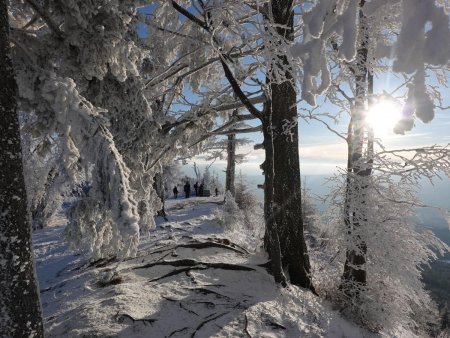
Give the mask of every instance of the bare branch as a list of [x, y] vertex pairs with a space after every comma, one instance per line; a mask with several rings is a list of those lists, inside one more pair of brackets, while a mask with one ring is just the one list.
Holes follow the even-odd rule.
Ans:
[[244, 133], [249, 133], [258, 132], [262, 131], [262, 127], [260, 124], [259, 126], [247, 128], [242, 128], [230, 129], [225, 131], [217, 132], [211, 132], [212, 135], [226, 135]]
[[39, 6], [35, 0], [26, 0], [26, 1], [41, 18], [46, 22], [48, 27], [56, 34], [59, 39], [64, 39], [65, 37], [65, 33], [60, 30], [58, 26], [49, 15], [46, 11]]
[[346, 94], [344, 90], [341, 89], [339, 85], [335, 85], [335, 87], [347, 101], [351, 104], [353, 103], [354, 99]]
[[173, 0], [171, 2], [173, 7], [181, 14], [207, 31], [209, 31], [209, 28], [206, 23], [188, 11], [178, 4]]
[[[213, 107], [211, 107], [212, 110], [219, 111], [223, 111], [230, 110], [242, 107], [243, 105], [242, 101], [240, 99], [239, 101], [235, 101], [230, 103], [228, 103]], [[263, 95], [256, 97], [247, 99], [253, 104], [263, 103], [267, 101], [265, 95]], [[251, 117], [249, 115], [245, 115], [246, 116], [246, 120], [255, 118], [255, 115], [250, 115], [253, 117], [249, 118]], [[243, 115], [238, 115], [242, 117], [245, 116]]]
[[347, 137], [344, 136], [336, 130], [331, 127], [330, 126], [329, 124], [310, 112], [309, 111], [308, 115], [302, 115], [303, 118], [307, 118], [311, 120], [315, 120], [321, 123], [330, 131], [340, 138], [347, 142]]
[[241, 101], [250, 113], [261, 120], [262, 120], [263, 116], [262, 112], [257, 109], [251, 102], [248, 97], [244, 94], [236, 80], [233, 75], [230, 69], [224, 60], [225, 59], [221, 59], [221, 63], [225, 73], [225, 75], [232, 87], [236, 95]]
[[[144, 87], [148, 87], [149, 86], [151, 87], [156, 85], [166, 80], [172, 76], [176, 74], [189, 65], [186, 64], [182, 64], [177, 68], [176, 68], [170, 72], [168, 72], [173, 66], [173, 65], [168, 68], [163, 72], [154, 77], [146, 83]], [[166, 74], [162, 79], [159, 78], [163, 75]], [[155, 81], [160, 80], [157, 82]]]
[[[249, 117], [254, 118], [252, 115], [233, 115], [228, 122], [212, 131], [202, 136], [202, 137], [188, 147], [192, 147], [212, 136], [215, 135], [227, 135], [228, 131], [226, 132], [224, 131], [233, 126], [238, 122], [242, 121], [246, 119], [249, 119]], [[255, 130], [255, 132], [259, 131], [261, 130]]]

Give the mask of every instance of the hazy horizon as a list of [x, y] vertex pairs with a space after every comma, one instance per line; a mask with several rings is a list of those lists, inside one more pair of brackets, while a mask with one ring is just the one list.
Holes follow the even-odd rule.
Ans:
[[[427, 179], [423, 178], [420, 183], [420, 187], [417, 187], [418, 192], [418, 196], [425, 205], [442, 208], [450, 208], [450, 178], [445, 178], [441, 179], [437, 178], [432, 185]], [[324, 198], [330, 190], [326, 183], [327, 179], [331, 177], [333, 173], [327, 174], [309, 174], [301, 175], [302, 179], [302, 189], [306, 181], [306, 188], [310, 193], [319, 212], [323, 212], [326, 208], [326, 204], [322, 203], [317, 197]], [[448, 221], [436, 208], [418, 208], [418, 223], [428, 227], [445, 229], [449, 229]], [[251, 174], [242, 174], [242, 175], [250, 190], [262, 201], [264, 196], [264, 191], [256, 186], [264, 183], [264, 177], [261, 172], [260, 174], [255, 173]], [[220, 182], [224, 185], [225, 179], [224, 167], [212, 165], [210, 171], [216, 175], [218, 174]], [[184, 173], [191, 177], [195, 177], [192, 166], [186, 165], [182, 167]], [[236, 173], [236, 181], [239, 179], [240, 171], [238, 166]], [[200, 172], [203, 173], [205, 166], [199, 165]]]

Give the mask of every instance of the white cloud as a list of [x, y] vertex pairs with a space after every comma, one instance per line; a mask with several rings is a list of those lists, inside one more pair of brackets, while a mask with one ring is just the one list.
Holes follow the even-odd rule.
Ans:
[[343, 142], [338, 143], [323, 144], [313, 145], [300, 145], [299, 148], [301, 162], [318, 161], [335, 162], [335, 165], [347, 160], [347, 145]]

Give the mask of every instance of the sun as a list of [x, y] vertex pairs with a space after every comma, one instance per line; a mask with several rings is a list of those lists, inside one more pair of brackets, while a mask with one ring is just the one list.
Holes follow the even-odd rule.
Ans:
[[402, 116], [402, 108], [400, 104], [392, 100], [380, 100], [372, 106], [369, 110], [366, 117], [366, 121], [373, 129], [374, 133], [376, 137], [389, 135], [394, 133], [393, 130], [396, 124], [401, 120]]

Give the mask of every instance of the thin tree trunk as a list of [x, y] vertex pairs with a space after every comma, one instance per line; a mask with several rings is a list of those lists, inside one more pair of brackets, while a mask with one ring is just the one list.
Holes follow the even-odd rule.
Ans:
[[[367, 79], [368, 71], [367, 67], [368, 43], [368, 29], [366, 19], [360, 8], [359, 16], [360, 20], [359, 39], [360, 44], [357, 51], [356, 62], [353, 72], [355, 76], [355, 103], [351, 113], [351, 125], [349, 129], [348, 144], [348, 170], [346, 194], [345, 215], [345, 223], [347, 227], [347, 233], [351, 239], [351, 247], [346, 250], [346, 259], [342, 279], [343, 281], [342, 286], [349, 295], [357, 294], [359, 290], [355, 289], [350, 290], [346, 285], [354, 285], [355, 283], [363, 286], [367, 284], [366, 260], [367, 248], [367, 244], [361, 236], [353, 234], [366, 222], [366, 214], [367, 202], [364, 197], [367, 186], [367, 176], [370, 176], [371, 172], [368, 167], [369, 162], [363, 160], [363, 155], [365, 124], [365, 106], [367, 95]], [[360, 0], [360, 7], [364, 6], [365, 0]]]
[[31, 228], [27, 214], [27, 202], [23, 171], [20, 133], [16, 99], [17, 89], [10, 54], [9, 31], [9, 22], [6, 1], [0, 1], [0, 77], [2, 84], [0, 91], [0, 115], [2, 120], [0, 124], [0, 281], [0, 337], [43, 337], [43, 327], [37, 285], [35, 277], [31, 236]]
[[[235, 178], [236, 156], [236, 134], [228, 134], [227, 151], [227, 156], [226, 179], [226, 191], [230, 191], [233, 197], [235, 194]], [[233, 116], [237, 116], [237, 110], [233, 110]]]
[[[274, 157], [273, 161], [274, 175], [274, 200], [276, 207], [276, 221], [280, 243], [283, 268], [288, 274], [291, 283], [314, 291], [311, 281], [310, 272], [310, 263], [304, 236], [303, 222], [301, 206], [301, 182], [298, 146], [297, 103], [296, 89], [287, 58], [283, 56], [279, 56], [280, 65], [286, 67], [285, 76], [286, 80], [282, 83], [276, 83], [270, 80], [269, 87], [272, 101], [269, 107], [272, 113], [272, 125], [274, 134], [273, 141], [273, 149]], [[279, 35], [289, 41], [293, 41], [293, 22], [294, 14], [292, 8], [292, 1], [286, 0], [271, 0], [271, 7], [274, 24]]]

